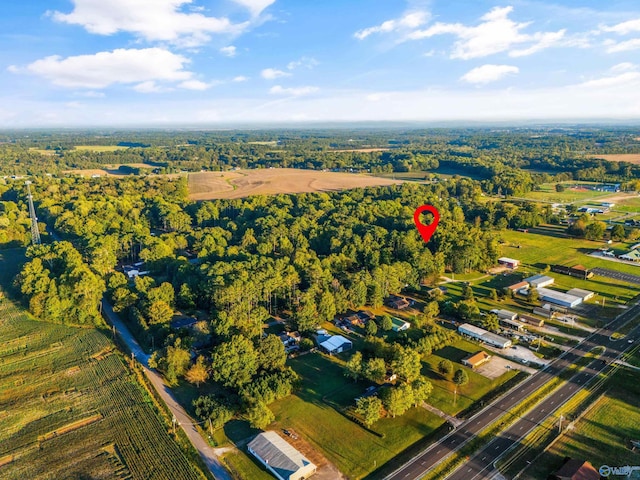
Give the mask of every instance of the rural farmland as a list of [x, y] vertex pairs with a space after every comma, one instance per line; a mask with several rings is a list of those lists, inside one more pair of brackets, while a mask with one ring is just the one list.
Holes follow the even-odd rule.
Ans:
[[203, 172], [189, 174], [189, 191], [191, 200], [200, 200], [244, 198], [253, 195], [266, 195], [344, 190], [348, 189], [397, 184], [403, 182], [360, 174], [283, 168], [273, 169], [239, 170], [228, 172]]
[[50, 324], [36, 321], [8, 300], [0, 298], [0, 476], [5, 479], [83, 478], [102, 479], [118, 478], [125, 479], [197, 479], [202, 477], [171, 436], [166, 420], [162, 418], [154, 401], [141, 386], [107, 336], [98, 330]]

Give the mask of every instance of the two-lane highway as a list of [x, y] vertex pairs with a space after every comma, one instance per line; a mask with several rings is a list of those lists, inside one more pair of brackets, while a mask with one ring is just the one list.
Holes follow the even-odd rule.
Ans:
[[[623, 323], [640, 315], [640, 307], [636, 304], [603, 328], [598, 330], [576, 347], [572, 348], [542, 371], [536, 373], [473, 416], [452, 432], [388, 476], [385, 479], [415, 480], [420, 478], [484, 429], [528, 397], [535, 393], [563, 370], [597, 346], [606, 346], [604, 357], [609, 362], [615, 358], [629, 343], [610, 340], [610, 335]], [[475, 455], [462, 468], [457, 470], [451, 478], [469, 480], [492, 468], [493, 461], [534, 426], [551, 414], [558, 406], [572, 396], [590, 379], [599, 372], [592, 367], [597, 363], [593, 362], [574, 378], [552, 393], [532, 411]]]

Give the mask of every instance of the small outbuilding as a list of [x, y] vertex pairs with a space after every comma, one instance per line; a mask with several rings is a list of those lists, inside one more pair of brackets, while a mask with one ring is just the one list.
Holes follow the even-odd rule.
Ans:
[[392, 329], [395, 333], [396, 332], [404, 331], [409, 329], [410, 325], [408, 322], [402, 320], [395, 317], [392, 317]]
[[627, 253], [619, 256], [620, 259], [635, 262], [640, 262], [640, 250], [636, 249], [634, 249]]
[[538, 274], [524, 279], [524, 281], [528, 283], [532, 288], [539, 288], [548, 286], [553, 284], [555, 280], [554, 278], [549, 276]]
[[506, 287], [505, 286], [505, 290], [509, 290], [515, 293], [519, 290], [524, 288], [528, 288], [529, 284], [525, 281], [522, 281]]
[[323, 349], [323, 350], [330, 354], [342, 353], [343, 352], [351, 349], [353, 346], [352, 342], [346, 338], [340, 335], [334, 335], [329, 338], [318, 345]]
[[269, 470], [274, 476], [280, 480], [300, 480], [310, 478], [316, 471], [316, 465], [311, 462], [301, 453], [281, 437], [274, 431], [267, 431], [257, 435], [247, 446], [249, 452]]
[[470, 355], [462, 359], [461, 363], [464, 365], [469, 367], [473, 369], [485, 363], [490, 360], [491, 356], [487, 352], [481, 351], [471, 355]]
[[549, 479], [558, 480], [600, 480], [601, 477], [599, 471], [595, 469], [591, 463], [587, 461], [568, 458], [560, 469], [550, 475]]
[[518, 316], [518, 314], [514, 312], [508, 310], [500, 309], [494, 309], [490, 312], [497, 315], [499, 319], [516, 320]]
[[510, 269], [516, 269], [520, 266], [520, 262], [519, 260], [506, 257], [501, 257], [498, 259], [498, 263]]

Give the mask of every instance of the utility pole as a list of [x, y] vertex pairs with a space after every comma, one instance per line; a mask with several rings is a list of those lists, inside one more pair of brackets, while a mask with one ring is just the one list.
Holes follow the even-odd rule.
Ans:
[[562, 416], [564, 415], [560, 415], [559, 420], [559, 433], [563, 432], [562, 431], [562, 422], [564, 417]]
[[32, 244], [37, 245], [41, 244], [41, 240], [34, 206], [30, 186], [32, 182], [30, 181], [26, 181], [25, 184], [27, 187], [28, 192], [29, 212], [31, 223]]
[[177, 420], [175, 416], [175, 414], [172, 418], [173, 429], [173, 433], [175, 436], [176, 430], [176, 426]]

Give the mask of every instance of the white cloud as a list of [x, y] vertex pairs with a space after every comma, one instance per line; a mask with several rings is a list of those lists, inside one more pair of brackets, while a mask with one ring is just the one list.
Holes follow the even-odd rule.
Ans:
[[640, 32], [640, 18], [627, 21], [611, 26], [605, 26], [601, 27], [601, 31], [614, 33], [622, 35], [626, 35], [630, 33], [636, 32]]
[[430, 13], [423, 11], [413, 11], [408, 13], [397, 19], [388, 20], [376, 26], [365, 28], [354, 33], [354, 37], [360, 40], [362, 40], [373, 34], [380, 33], [387, 33], [414, 29], [426, 24], [430, 17]]
[[291, 76], [291, 73], [290, 73], [280, 70], [272, 68], [268, 68], [261, 71], [261, 76], [265, 79], [269, 80], [273, 80], [282, 77]]
[[461, 80], [473, 84], [484, 84], [496, 81], [501, 79], [508, 75], [520, 73], [517, 66], [486, 64], [471, 70], [461, 77]]
[[610, 71], [614, 73], [626, 72], [630, 71], [634, 71], [638, 70], [638, 65], [634, 64], [630, 62], [624, 62], [617, 64], [610, 68]]
[[64, 87], [96, 89], [104, 88], [114, 84], [141, 84], [140, 89], [149, 91], [153, 89], [152, 83], [156, 81], [174, 82], [190, 80], [193, 74], [183, 69], [189, 61], [184, 57], [160, 48], [149, 48], [145, 49], [117, 49], [111, 52], [100, 52], [93, 55], [82, 55], [63, 58], [59, 56], [49, 56], [31, 63], [21, 70], [46, 78], [56, 85]]
[[270, 94], [277, 95], [284, 95], [297, 97], [311, 94], [316, 92], [319, 90], [318, 87], [311, 86], [297, 87], [289, 88], [285, 88], [279, 85], [277, 85], [272, 87], [269, 91]]
[[413, 29], [403, 36], [402, 41], [413, 40], [420, 40], [446, 34], [452, 35], [457, 38], [452, 47], [450, 57], [465, 60], [483, 57], [503, 52], [509, 52], [510, 56], [516, 57], [529, 55], [550, 47], [573, 42], [564, 39], [566, 31], [524, 33], [525, 29], [530, 26], [532, 22], [516, 22], [510, 19], [509, 15], [514, 11], [512, 6], [494, 8], [480, 18], [480, 23], [474, 26], [469, 26], [459, 23], [452, 23], [438, 22], [424, 29]]
[[303, 56], [298, 60], [289, 62], [287, 66], [287, 70], [294, 70], [300, 68], [312, 69], [320, 63], [315, 59], [311, 57], [307, 57]]
[[585, 82], [579, 85], [579, 87], [592, 88], [603, 88], [627, 86], [635, 85], [640, 87], [640, 72], [629, 71], [615, 76], [610, 76]]
[[134, 90], [140, 93], [162, 93], [168, 90], [162, 87], [161, 87], [154, 82], [155, 81], [149, 81], [141, 82], [133, 87]]
[[635, 38], [637, 39], [633, 39], [621, 42], [609, 42], [606, 50], [608, 54], [609, 53], [615, 53], [633, 50], [640, 49], [640, 38]]
[[253, 16], [258, 16], [264, 10], [275, 2], [275, 0], [234, 0], [234, 2], [243, 6], [249, 10]]
[[235, 57], [237, 53], [237, 48], [232, 45], [228, 45], [230, 46], [226, 46], [219, 49], [220, 53], [228, 57]]
[[232, 79], [233, 82], [237, 82], [237, 83], [241, 82], [245, 82], [249, 80], [249, 78], [245, 76], [239, 75], [241, 76], [237, 76]]
[[190, 90], [202, 91], [206, 90], [213, 86], [213, 83], [207, 83], [197, 80], [188, 80], [180, 83], [177, 87]]
[[[201, 13], [185, 13], [181, 11], [182, 7], [189, 4], [192, 0], [72, 0], [74, 4], [73, 12], [67, 14], [57, 11], [50, 13], [56, 21], [82, 26], [91, 33], [102, 35], [111, 35], [121, 32], [128, 32], [148, 41], [164, 41], [183, 46], [192, 47], [209, 42], [211, 34], [238, 34], [249, 26], [249, 22], [234, 24], [228, 19], [206, 16]], [[240, 3], [259, 3], [247, 0]]]

